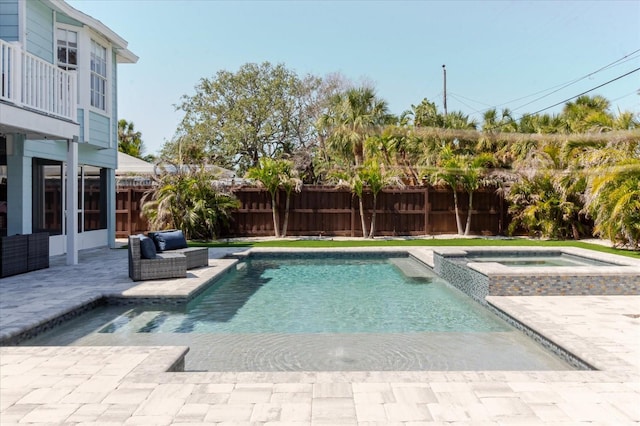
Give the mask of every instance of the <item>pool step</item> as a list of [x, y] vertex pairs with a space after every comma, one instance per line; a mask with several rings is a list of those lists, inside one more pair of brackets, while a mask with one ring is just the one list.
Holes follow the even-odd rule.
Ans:
[[426, 266], [420, 264], [416, 261], [412, 259], [407, 257], [408, 258], [391, 258], [390, 262], [398, 268], [406, 277], [414, 279], [419, 279], [422, 281], [430, 281], [438, 276]]

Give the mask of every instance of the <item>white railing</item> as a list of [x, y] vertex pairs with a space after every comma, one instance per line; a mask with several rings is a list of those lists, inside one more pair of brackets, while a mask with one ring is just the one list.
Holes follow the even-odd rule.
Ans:
[[73, 121], [77, 121], [77, 85], [75, 72], [66, 71], [33, 55], [23, 51], [20, 44], [15, 42], [11, 43], [0, 40], [0, 100], [12, 103], [19, 107], [32, 109], [46, 114]]

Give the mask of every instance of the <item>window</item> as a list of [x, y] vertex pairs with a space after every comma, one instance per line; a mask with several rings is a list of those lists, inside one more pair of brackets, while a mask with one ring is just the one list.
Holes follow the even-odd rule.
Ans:
[[57, 59], [59, 67], [65, 70], [77, 70], [77, 50], [78, 46], [77, 44], [78, 36], [76, 32], [63, 29], [57, 29]]
[[[65, 189], [63, 162], [38, 158], [33, 158], [33, 215], [32, 224], [33, 232], [48, 232], [52, 235], [59, 235], [63, 233], [64, 209], [66, 204], [64, 199]], [[84, 165], [78, 167], [78, 213], [77, 232], [83, 232], [107, 228], [107, 169]]]
[[33, 190], [32, 194], [33, 198], [32, 223], [33, 232], [48, 232], [52, 235], [58, 235], [62, 233], [63, 213], [64, 204], [63, 195], [63, 183], [62, 174], [63, 166], [62, 162], [42, 159], [38, 158], [33, 158]]
[[107, 51], [104, 47], [92, 40], [91, 45], [91, 106], [101, 109], [106, 111], [106, 99], [107, 77]]
[[84, 165], [79, 168], [78, 175], [78, 207], [79, 209], [78, 232], [80, 232], [103, 229], [107, 229], [107, 169]]

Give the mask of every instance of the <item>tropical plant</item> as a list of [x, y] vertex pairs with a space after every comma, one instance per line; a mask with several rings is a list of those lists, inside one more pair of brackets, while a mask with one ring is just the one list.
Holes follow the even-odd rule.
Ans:
[[589, 175], [589, 181], [586, 193], [586, 208], [594, 219], [594, 233], [608, 239], [617, 246], [628, 246], [636, 250], [640, 249], [640, 160], [636, 158], [623, 160], [616, 164], [603, 166], [595, 169], [593, 174]]
[[299, 177], [299, 175], [292, 162], [284, 160], [282, 167], [280, 177], [280, 183], [286, 194], [285, 209], [285, 213], [281, 236], [286, 238], [289, 218], [290, 204], [291, 196], [292, 192], [300, 192], [302, 189], [302, 181]]
[[[269, 192], [271, 199], [272, 212], [275, 237], [285, 237], [287, 232], [290, 198], [293, 191], [299, 192], [302, 187], [302, 181], [299, 179], [291, 161], [280, 159], [276, 160], [266, 157], [261, 158], [257, 167], [253, 167], [248, 170], [246, 174], [247, 178], [256, 180]], [[281, 234], [279, 227], [278, 216], [277, 193], [281, 187], [285, 190], [286, 196], [285, 213], [285, 217]]]
[[182, 167], [172, 164], [166, 164], [158, 168], [158, 173], [154, 178], [154, 185], [144, 195], [141, 202], [143, 213], [147, 218], [151, 228], [160, 230], [172, 228], [181, 229], [188, 239], [199, 239], [208, 240], [217, 238], [228, 226], [231, 219], [231, 212], [240, 206], [238, 200], [231, 194], [215, 183], [218, 176], [203, 165], [198, 167]]
[[531, 236], [556, 239], [577, 238], [585, 234], [580, 219], [582, 203], [578, 194], [567, 192], [554, 173], [547, 171], [528, 176], [523, 176], [521, 180], [512, 185], [505, 197], [510, 203], [508, 212], [513, 216], [508, 230], [509, 234], [513, 234], [516, 230], [521, 229]]
[[[445, 145], [440, 152], [440, 156], [435, 167], [424, 177], [433, 185], [443, 185], [450, 188], [453, 194], [454, 210], [457, 230], [459, 235], [469, 235], [471, 227], [471, 219], [473, 208], [473, 195], [482, 185], [494, 184], [494, 182], [490, 182], [488, 171], [495, 161], [493, 156], [489, 154], [469, 155], [455, 154], [452, 145]], [[461, 217], [458, 194], [459, 189], [464, 191], [468, 194], [467, 216], [466, 223], [463, 229]]]
[[[394, 186], [403, 187], [404, 185], [402, 181], [393, 170], [390, 170], [381, 165], [381, 158], [368, 158], [364, 164], [357, 167], [353, 166], [339, 167], [334, 168], [329, 174], [338, 187], [346, 187], [350, 189], [353, 195], [357, 197], [363, 238], [372, 238], [375, 236], [376, 224], [376, 213], [378, 196], [382, 189], [389, 186]], [[369, 231], [367, 229], [365, 217], [364, 198], [367, 190], [371, 193], [373, 207]]]
[[327, 140], [327, 149], [330, 154], [324, 157], [329, 158], [337, 156], [349, 159], [355, 167], [364, 163], [364, 147], [366, 139], [378, 132], [381, 127], [396, 120], [388, 111], [387, 102], [376, 97], [375, 92], [372, 87], [364, 86], [362, 87], [349, 89], [342, 93], [339, 93], [332, 98], [329, 111], [320, 118], [317, 126], [330, 131]]
[[[357, 170], [358, 180], [371, 191], [373, 203], [370, 227], [368, 238], [375, 237], [377, 204], [378, 196], [382, 189], [389, 186], [404, 186], [401, 180], [392, 172], [381, 166], [379, 162], [375, 158], [371, 158]], [[360, 205], [362, 213], [362, 203]]]
[[118, 121], [118, 149], [119, 151], [137, 158], [143, 158], [144, 147], [141, 132], [135, 131], [133, 122], [129, 122], [123, 118]]
[[281, 164], [276, 160], [266, 157], [264, 157], [259, 160], [258, 166], [249, 168], [245, 176], [247, 178], [257, 180], [267, 191], [270, 195], [271, 199], [272, 214], [275, 238], [280, 236], [278, 218], [278, 213], [276, 196], [281, 183], [281, 179], [280, 175], [281, 171]]

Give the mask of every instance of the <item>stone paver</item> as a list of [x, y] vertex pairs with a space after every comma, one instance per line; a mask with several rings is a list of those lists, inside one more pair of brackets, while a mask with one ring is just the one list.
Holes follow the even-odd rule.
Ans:
[[[640, 315], [640, 296], [548, 296], [540, 297], [489, 297], [488, 302], [593, 365], [601, 371], [467, 371], [339, 372], [168, 372], [188, 352], [186, 347], [48, 347], [0, 346], [0, 424], [67, 424], [186, 425], [211, 424], [317, 425], [360, 424], [398, 425], [453, 424], [485, 425], [512, 424], [636, 424], [640, 422]], [[51, 268], [0, 280], [0, 338], [6, 338], [106, 295], [150, 297], [174, 294], [184, 297], [208, 279], [213, 268], [225, 268], [224, 251], [210, 250], [210, 269], [197, 270], [186, 279], [151, 283], [131, 283], [126, 274], [126, 250], [101, 250], [82, 251], [79, 265], [65, 267], [63, 259], [52, 258]], [[416, 248], [424, 259], [429, 259], [429, 250]]]

